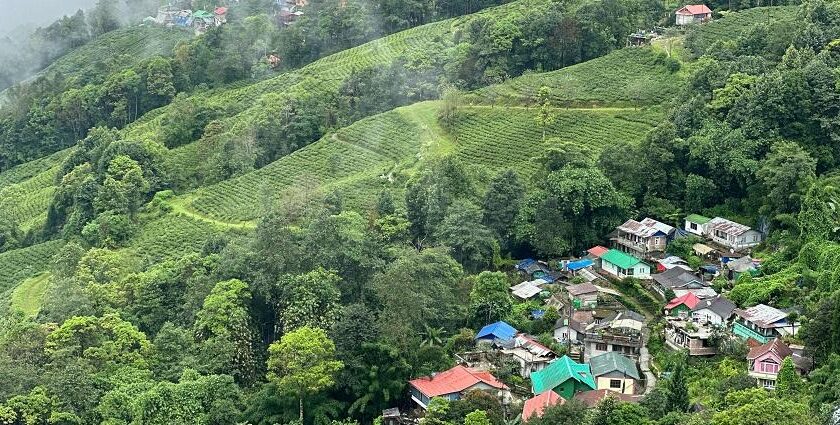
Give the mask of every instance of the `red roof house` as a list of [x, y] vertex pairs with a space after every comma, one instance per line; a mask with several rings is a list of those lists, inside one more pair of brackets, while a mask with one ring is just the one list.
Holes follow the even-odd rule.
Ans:
[[471, 390], [494, 390], [507, 392], [508, 388], [505, 384], [499, 381], [489, 372], [466, 368], [460, 364], [448, 370], [426, 377], [422, 377], [409, 381], [411, 397], [419, 406], [425, 409], [433, 397], [441, 397], [451, 400], [460, 399], [461, 395]]
[[696, 4], [694, 5], [686, 5], [676, 11], [676, 25], [686, 25], [704, 22], [710, 20], [713, 12], [704, 4]]
[[543, 411], [547, 408], [556, 405], [561, 405], [565, 403], [565, 399], [553, 391], [547, 391], [525, 401], [522, 416], [522, 421], [526, 421], [533, 416], [537, 417], [542, 416]]
[[697, 306], [700, 300], [693, 292], [688, 292], [680, 297], [673, 298], [665, 307], [666, 313], [672, 316], [676, 316], [684, 312], [690, 312]]
[[588, 253], [594, 257], [599, 258], [607, 252], [609, 251], [609, 249], [605, 247], [599, 245], [591, 248], [587, 250]]

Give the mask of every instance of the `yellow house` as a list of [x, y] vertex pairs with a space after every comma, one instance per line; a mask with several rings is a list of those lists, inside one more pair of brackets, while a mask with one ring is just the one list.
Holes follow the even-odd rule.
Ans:
[[604, 389], [630, 395], [636, 394], [640, 377], [638, 369], [634, 361], [614, 351], [610, 351], [600, 355], [590, 358], [590, 366], [592, 374], [596, 382], [596, 389], [600, 390]]

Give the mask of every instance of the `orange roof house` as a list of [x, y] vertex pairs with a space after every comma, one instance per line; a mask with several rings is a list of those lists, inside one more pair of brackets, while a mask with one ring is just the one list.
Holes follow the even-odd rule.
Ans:
[[696, 4], [694, 5], [686, 5], [676, 11], [676, 25], [680, 26], [704, 22], [710, 20], [713, 12], [704, 4]]
[[451, 400], [458, 400], [466, 392], [474, 389], [506, 392], [510, 389], [488, 372], [469, 368], [459, 365], [448, 370], [426, 377], [422, 377], [409, 381], [411, 397], [419, 406], [425, 409], [432, 398], [441, 397]]
[[553, 391], [547, 391], [525, 401], [522, 416], [522, 421], [526, 421], [533, 416], [540, 417], [546, 408], [556, 405], [561, 405], [565, 403], [565, 399]]

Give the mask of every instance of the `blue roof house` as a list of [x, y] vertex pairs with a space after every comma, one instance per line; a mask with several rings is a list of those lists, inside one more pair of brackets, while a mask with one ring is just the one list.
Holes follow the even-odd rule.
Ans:
[[495, 323], [484, 326], [477, 334], [475, 338], [477, 340], [489, 340], [487, 341], [501, 340], [506, 341], [512, 339], [518, 332], [515, 328], [503, 321], [500, 321]]

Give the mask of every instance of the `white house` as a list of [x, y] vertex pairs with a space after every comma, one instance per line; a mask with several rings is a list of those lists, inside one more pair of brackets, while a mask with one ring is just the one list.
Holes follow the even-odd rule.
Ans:
[[707, 225], [711, 220], [710, 218], [697, 214], [692, 214], [684, 218], [684, 230], [689, 233], [700, 236], [705, 236]]
[[601, 267], [603, 271], [619, 278], [633, 277], [641, 279], [651, 279], [651, 266], [639, 259], [635, 257], [614, 249], [611, 249], [601, 257]]
[[691, 312], [693, 322], [706, 323], [713, 325], [718, 326], [726, 324], [729, 319], [733, 314], [736, 307], [734, 303], [726, 298], [720, 295], [716, 297], [708, 299], [701, 299]]
[[761, 243], [762, 239], [761, 233], [747, 226], [719, 217], [715, 217], [707, 223], [707, 237], [716, 243], [720, 245], [736, 251], [752, 247]]
[[701, 23], [710, 20], [712, 16], [712, 12], [705, 4], [697, 4], [695, 5], [687, 5], [679, 9], [675, 12], [676, 16], [676, 25], [681, 26], [698, 23]]

